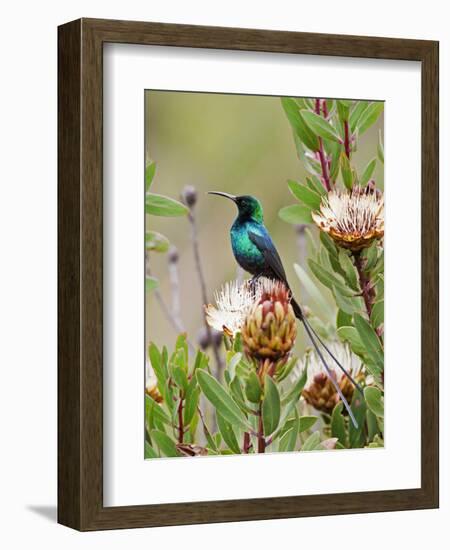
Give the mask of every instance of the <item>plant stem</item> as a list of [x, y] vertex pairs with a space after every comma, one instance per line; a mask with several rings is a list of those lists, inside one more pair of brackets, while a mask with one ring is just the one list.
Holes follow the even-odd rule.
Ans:
[[178, 441], [179, 443], [183, 443], [184, 432], [183, 417], [183, 398], [184, 397], [180, 396], [180, 402], [178, 406], [178, 430], [179, 434], [178, 437]]
[[[183, 333], [184, 329], [183, 325], [173, 316], [171, 310], [167, 305], [159, 289], [157, 288], [153, 290], [154, 295], [167, 319], [177, 333]], [[148, 260], [148, 257], [146, 257], [146, 275], [151, 277], [151, 273]], [[195, 353], [195, 349], [191, 342], [187, 340], [189, 351], [193, 354]]]
[[348, 120], [344, 120], [344, 141], [345, 153], [348, 159], [350, 159], [351, 152], [350, 143], [350, 138], [349, 125]]
[[319, 148], [318, 153], [322, 171], [322, 179], [325, 187], [327, 191], [331, 191], [331, 186], [328, 168], [328, 164], [325, 155], [322, 138], [319, 136]]
[[[327, 191], [331, 190], [330, 176], [329, 175], [328, 164], [325, 153], [323, 145], [323, 141], [321, 137], [318, 137], [319, 147], [318, 154], [321, 166], [322, 174], [322, 179], [325, 187]], [[321, 101], [318, 97], [315, 101], [315, 111], [317, 115], [321, 116]], [[326, 104], [324, 108], [326, 111]]]
[[265, 443], [264, 432], [262, 414], [262, 405], [260, 405], [259, 410], [259, 415], [258, 413], [259, 418], [258, 423], [258, 432], [257, 436], [258, 440], [258, 453], [265, 453], [266, 441]]
[[244, 433], [243, 452], [244, 454], [248, 454], [251, 446], [250, 436], [251, 435], [247, 432]]
[[360, 251], [352, 253], [355, 261], [355, 265], [358, 273], [359, 281], [360, 286], [368, 317], [370, 318], [375, 297], [373, 288], [371, 284], [370, 278], [365, 274], [363, 267], [363, 259]]
[[[189, 215], [189, 219], [191, 226], [191, 232], [193, 249], [196, 269], [200, 285], [203, 305], [207, 305], [208, 301], [205, 278], [202, 265], [199, 244], [196, 219], [192, 208], [190, 208]], [[223, 369], [223, 363], [219, 348], [219, 347], [215, 338], [214, 340], [211, 328], [207, 322], [205, 315], [203, 313], [203, 318], [206, 331], [207, 331], [208, 339], [211, 343], [217, 367], [218, 379]]]

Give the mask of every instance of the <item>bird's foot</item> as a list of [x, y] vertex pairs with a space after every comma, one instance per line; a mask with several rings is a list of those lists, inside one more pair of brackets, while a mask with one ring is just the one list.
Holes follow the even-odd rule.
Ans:
[[261, 277], [261, 275], [254, 275], [249, 281], [249, 286], [251, 291], [253, 292], [256, 290], [256, 286], [258, 282], [258, 281]]

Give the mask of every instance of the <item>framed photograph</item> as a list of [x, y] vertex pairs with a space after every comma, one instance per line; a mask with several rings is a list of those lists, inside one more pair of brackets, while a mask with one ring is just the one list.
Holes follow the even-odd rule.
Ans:
[[58, 91], [58, 253], [59, 257], [58, 444], [58, 522], [81, 531], [431, 508], [438, 507], [438, 42], [86, 19], [59, 26]]

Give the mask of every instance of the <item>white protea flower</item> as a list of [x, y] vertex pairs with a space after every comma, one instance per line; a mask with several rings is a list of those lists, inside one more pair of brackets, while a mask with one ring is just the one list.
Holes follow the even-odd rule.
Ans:
[[382, 238], [384, 234], [384, 198], [382, 192], [369, 187], [363, 188], [356, 186], [351, 191], [345, 190], [333, 190], [323, 197], [319, 212], [313, 212], [312, 217], [317, 226], [331, 237], [338, 245], [356, 252], [370, 245], [376, 239]]
[[148, 395], [153, 398], [156, 402], [160, 403], [163, 399], [159, 391], [157, 384], [157, 378], [150, 361], [147, 358], [146, 362], [145, 373], [145, 390]]
[[[292, 376], [294, 382], [298, 379], [306, 367], [307, 369], [307, 380], [302, 394], [306, 402], [313, 406], [315, 409], [330, 414], [340, 398], [333, 383], [325, 372], [320, 358], [315, 350], [311, 350], [297, 365], [294, 370]], [[361, 361], [351, 350], [348, 344], [336, 341], [327, 342], [327, 346], [331, 352], [352, 377], [358, 381], [361, 377]], [[343, 394], [346, 398], [351, 403], [354, 387], [352, 383], [337, 366], [331, 370]]]
[[220, 290], [215, 292], [214, 297], [217, 308], [211, 304], [205, 305], [206, 319], [211, 327], [228, 335], [234, 337], [236, 333], [240, 331], [246, 316], [251, 309], [255, 301], [255, 297], [256, 285], [252, 288], [248, 281], [240, 282], [236, 280], [225, 283]]
[[252, 283], [248, 280], [241, 282], [237, 280], [226, 282], [219, 291], [215, 292], [214, 297], [217, 306], [211, 304], [205, 305], [206, 319], [211, 327], [228, 335], [234, 337], [241, 329], [247, 316], [252, 310], [255, 304], [257, 304], [265, 292], [272, 292], [278, 283], [270, 279], [265, 278], [261, 278]]

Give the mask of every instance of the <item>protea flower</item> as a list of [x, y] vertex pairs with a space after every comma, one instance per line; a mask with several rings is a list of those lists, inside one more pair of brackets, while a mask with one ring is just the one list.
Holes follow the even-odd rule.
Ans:
[[[323, 370], [322, 364], [320, 359], [315, 351], [310, 351], [296, 369], [293, 375], [294, 379], [298, 377], [305, 367], [307, 368], [307, 381], [302, 394], [306, 402], [315, 408], [316, 410], [330, 414], [340, 398], [331, 380]], [[360, 361], [351, 351], [348, 345], [338, 342], [330, 342], [328, 346], [331, 352], [346, 368], [355, 379], [361, 378], [360, 367]], [[351, 402], [354, 390], [354, 386], [346, 376], [339, 370], [334, 370], [332, 373], [347, 401]]]
[[217, 308], [211, 304], [205, 306], [206, 318], [209, 325], [216, 330], [223, 332], [229, 336], [234, 337], [236, 333], [241, 331], [242, 326], [247, 315], [253, 306], [259, 294], [259, 284], [251, 285], [249, 281], [245, 281], [242, 283], [238, 281], [232, 281], [227, 283], [214, 295]]
[[356, 186], [350, 191], [331, 190], [322, 200], [319, 212], [313, 212], [312, 217], [317, 226], [326, 233], [340, 246], [356, 252], [371, 245], [374, 240], [382, 238], [384, 234], [384, 201], [383, 194], [378, 190], [369, 187], [363, 188]]
[[297, 332], [296, 319], [293, 309], [290, 303], [291, 297], [290, 291], [282, 282], [265, 279], [261, 279], [258, 288], [258, 296], [251, 309], [246, 316], [242, 329], [242, 337], [245, 351], [247, 355], [260, 361], [261, 364], [274, 365], [279, 361], [287, 358], [294, 345]]
[[157, 384], [157, 379], [154, 371], [149, 360], [146, 361], [145, 378], [145, 388], [146, 394], [150, 396], [152, 399], [158, 403], [161, 403], [163, 400], [161, 393], [159, 391]]

